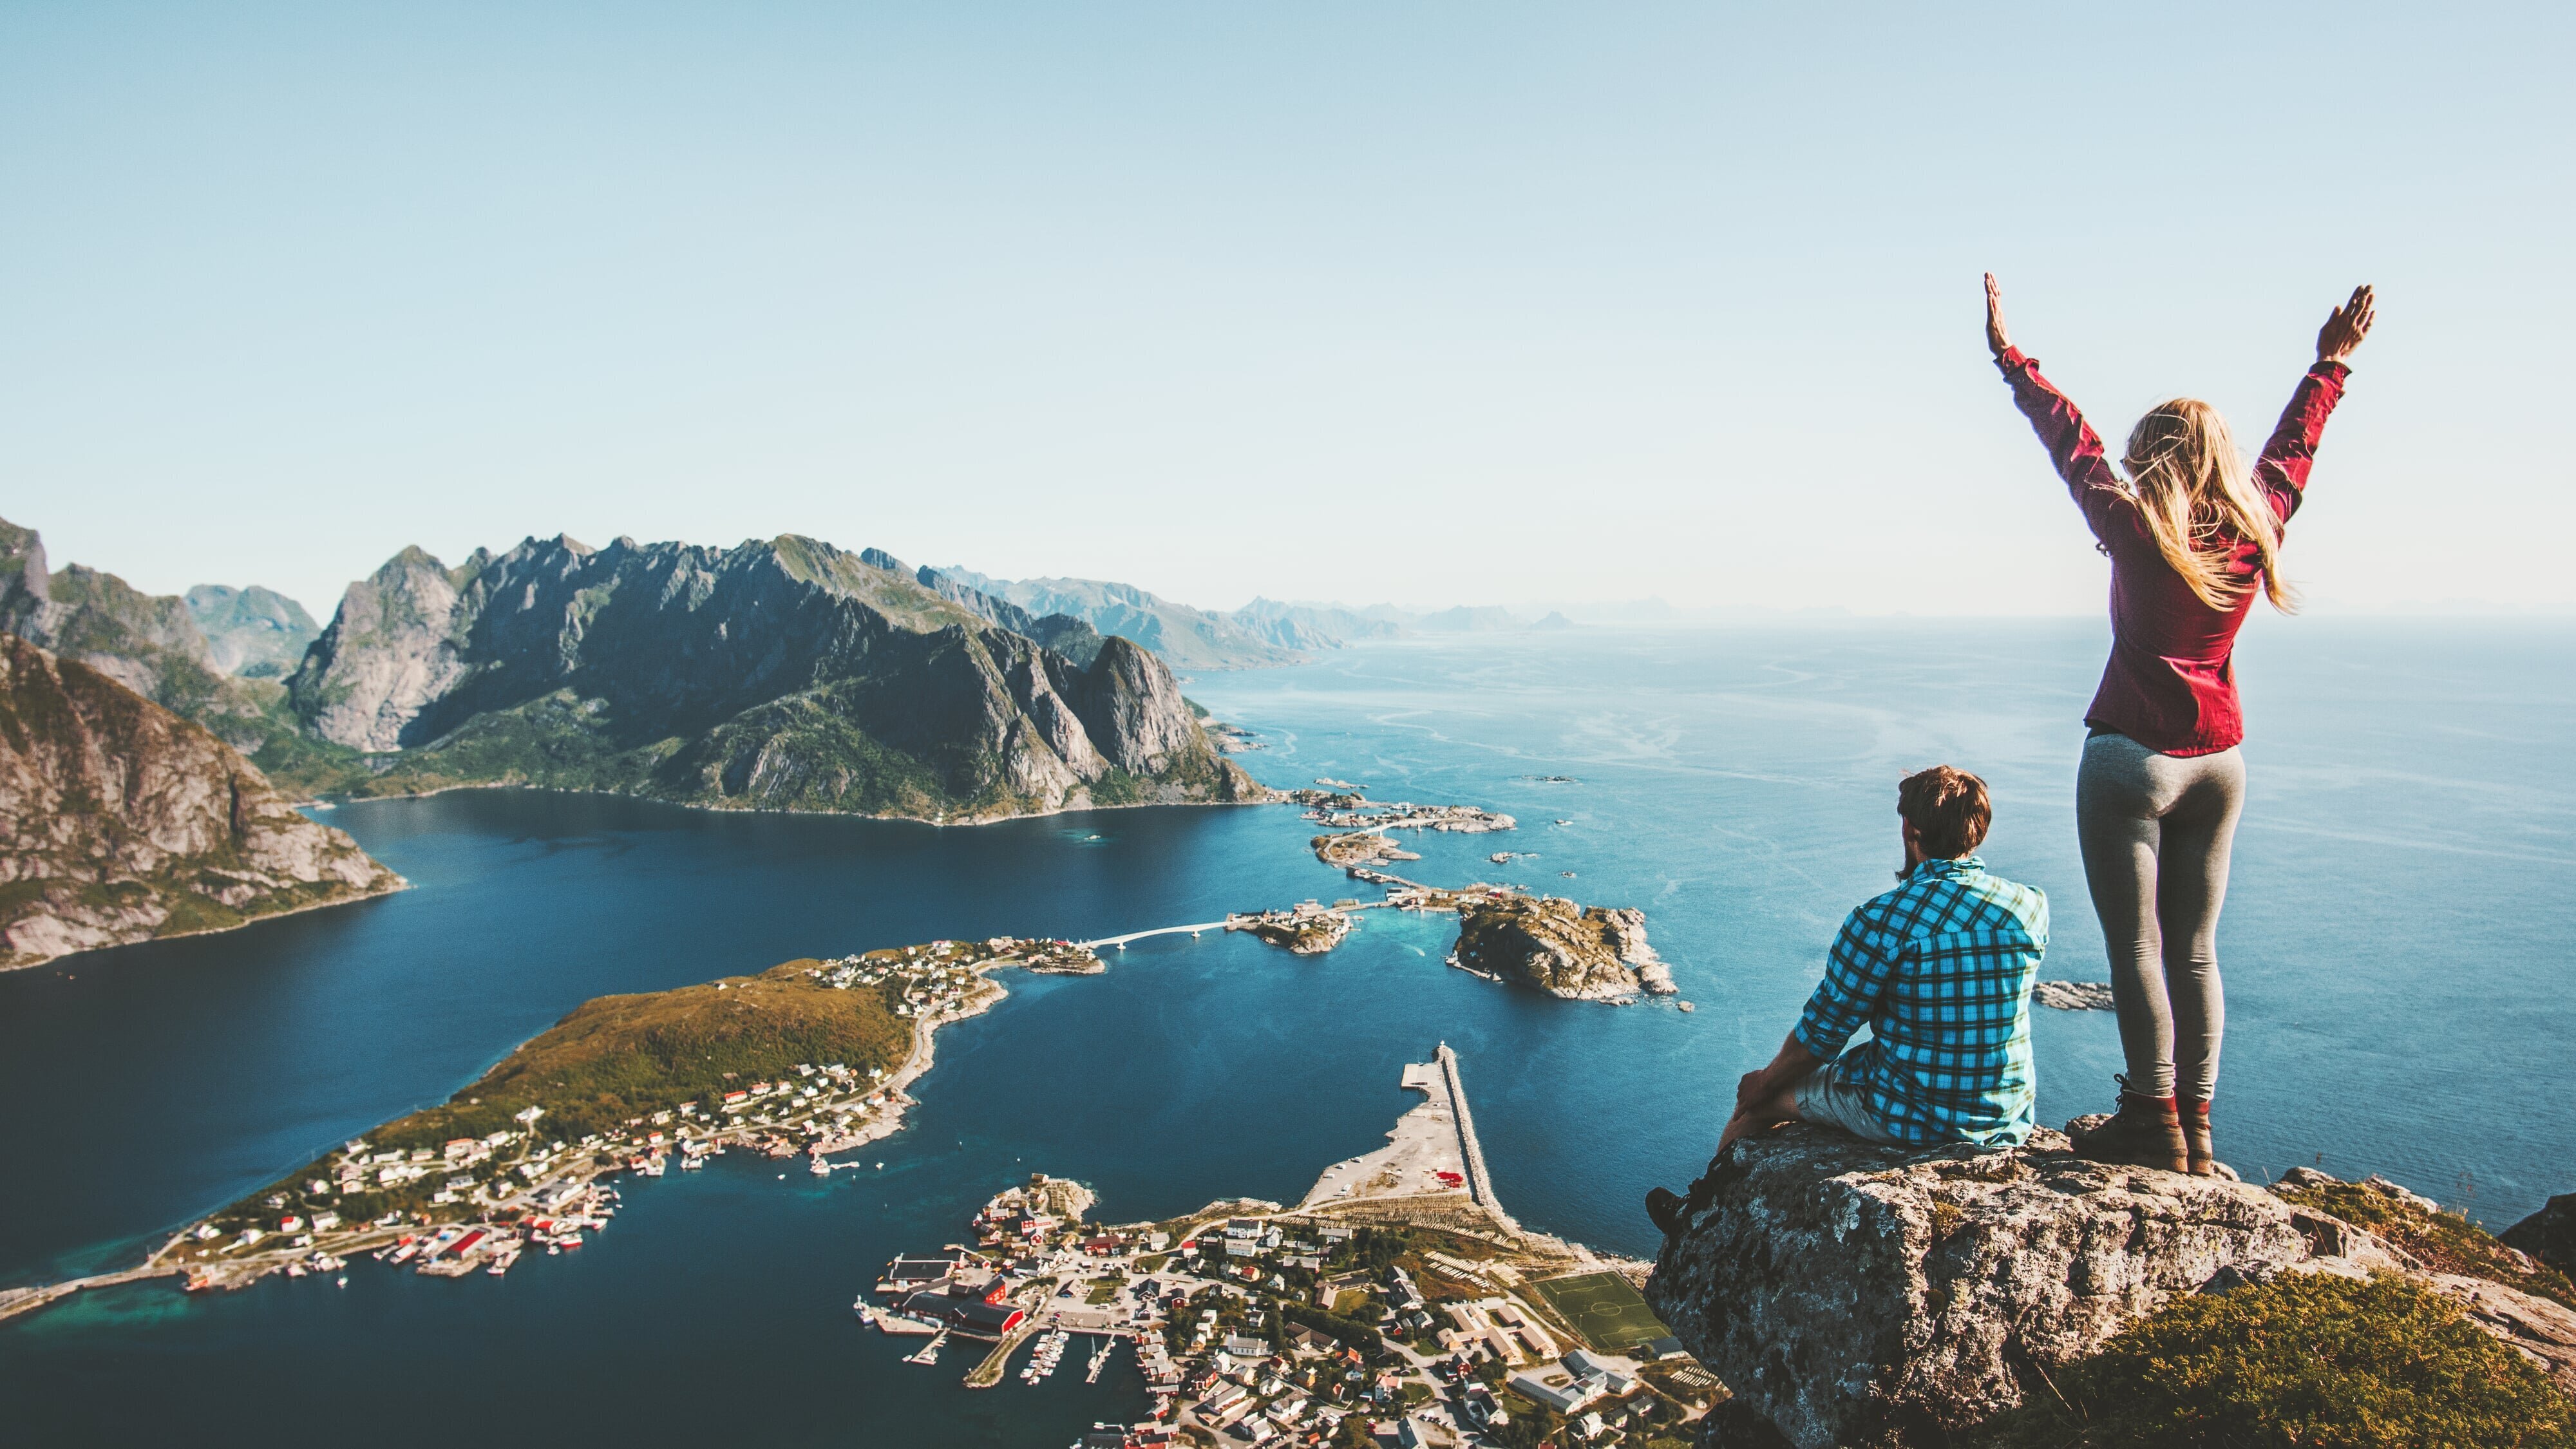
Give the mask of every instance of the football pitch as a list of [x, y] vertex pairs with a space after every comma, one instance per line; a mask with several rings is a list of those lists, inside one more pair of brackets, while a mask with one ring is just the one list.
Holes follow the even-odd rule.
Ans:
[[1636, 1289], [1621, 1275], [1605, 1271], [1541, 1281], [1535, 1285], [1557, 1312], [1598, 1352], [1626, 1354], [1639, 1345], [1669, 1335], [1669, 1330], [1653, 1313]]

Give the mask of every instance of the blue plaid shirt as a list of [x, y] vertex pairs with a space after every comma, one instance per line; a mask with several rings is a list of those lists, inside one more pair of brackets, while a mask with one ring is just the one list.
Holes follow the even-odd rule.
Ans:
[[[2029, 994], [2047, 943], [2048, 915], [2044, 893], [1991, 875], [1979, 857], [1921, 862], [1900, 886], [1851, 912], [1831, 950], [1827, 970], [1793, 1033], [1845, 1083], [1863, 1091], [1877, 1119], [1898, 1142], [2018, 1146], [2035, 1126], [2035, 1080], [2028, 1013]], [[1873, 1038], [1845, 1052], [1845, 1043], [1866, 1023]]]

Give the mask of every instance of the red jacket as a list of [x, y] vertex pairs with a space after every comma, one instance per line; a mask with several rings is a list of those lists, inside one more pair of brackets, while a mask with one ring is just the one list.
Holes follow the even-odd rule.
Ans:
[[[2118, 732], [2157, 752], [2180, 756], [2206, 755], [2236, 746], [2244, 736], [2242, 712], [2232, 670], [2232, 646], [2256, 594], [2251, 589], [2229, 610], [2212, 609], [2163, 558], [2129, 490], [2113, 470], [2102, 442], [2070, 400], [2040, 375], [2035, 360], [2013, 347], [1996, 360], [2112, 566], [2110, 597], [2113, 644], [2100, 686], [2085, 716], [2088, 724]], [[2342, 394], [2347, 366], [2321, 360], [2305, 374], [2254, 468], [2253, 481], [2285, 525], [2300, 503], [2324, 424]], [[2259, 571], [2259, 550], [2251, 539], [2233, 538], [2227, 572], [2250, 582]]]

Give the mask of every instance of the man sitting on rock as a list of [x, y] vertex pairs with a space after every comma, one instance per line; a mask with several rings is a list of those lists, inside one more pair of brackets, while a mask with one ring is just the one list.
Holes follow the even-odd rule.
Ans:
[[[1905, 860], [1899, 886], [1850, 912], [1830, 953], [1826, 974], [1772, 1063], [1743, 1077], [1717, 1152], [1720, 1159], [1738, 1138], [1792, 1120], [1832, 1126], [1876, 1144], [2018, 1146], [2035, 1127], [2035, 1080], [2028, 1013], [2029, 997], [2047, 941], [2048, 917], [2044, 893], [1995, 876], [1974, 853], [1992, 821], [1988, 790], [1982, 779], [1945, 765], [1904, 778], [1897, 793]], [[1648, 1213], [1669, 1236], [1696, 1206], [1659, 1186], [1648, 1194]], [[1872, 1039], [1846, 1050], [1844, 1045], [1866, 1023]]]

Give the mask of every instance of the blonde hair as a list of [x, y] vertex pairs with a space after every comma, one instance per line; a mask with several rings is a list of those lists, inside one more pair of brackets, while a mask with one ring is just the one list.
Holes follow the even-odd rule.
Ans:
[[2175, 399], [2152, 408], [2132, 429], [2122, 456], [2135, 502], [2164, 559], [2205, 604], [2222, 611], [2235, 608], [2256, 585], [2228, 572], [2234, 538], [2250, 539], [2258, 551], [2261, 588], [2277, 611], [2293, 610], [2292, 595], [2277, 566], [2282, 530], [2268, 500], [2254, 488], [2249, 469], [2223, 417], [2210, 404], [2193, 399]]

